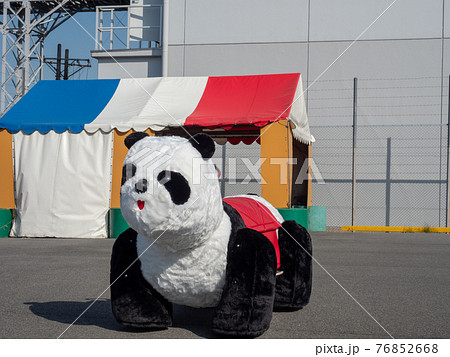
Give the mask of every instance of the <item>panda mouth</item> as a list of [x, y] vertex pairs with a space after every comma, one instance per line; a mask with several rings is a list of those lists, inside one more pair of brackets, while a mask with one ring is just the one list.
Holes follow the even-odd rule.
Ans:
[[137, 203], [139, 209], [142, 210], [144, 208], [145, 202], [140, 200], [138, 200]]

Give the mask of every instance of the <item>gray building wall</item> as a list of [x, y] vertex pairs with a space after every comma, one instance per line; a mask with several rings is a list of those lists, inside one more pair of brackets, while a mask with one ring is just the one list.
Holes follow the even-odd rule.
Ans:
[[359, 41], [344, 53], [319, 79], [345, 79], [355, 77], [387, 77], [393, 74], [397, 77], [414, 74], [438, 76], [442, 75], [442, 65], [443, 35], [450, 37], [450, 0], [398, 0], [387, 10], [392, 1], [352, 0], [290, 0], [272, 1], [248, 0], [244, 2], [237, 0], [172, 0], [170, 4], [169, 55], [170, 75], [192, 76], [199, 75], [256, 74], [301, 71], [305, 83], [314, 81], [357, 37]]

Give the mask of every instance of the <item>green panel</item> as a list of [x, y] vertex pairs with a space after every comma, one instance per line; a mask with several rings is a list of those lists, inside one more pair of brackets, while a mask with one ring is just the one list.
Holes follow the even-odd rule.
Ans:
[[308, 223], [308, 210], [305, 206], [300, 208], [288, 208], [278, 209], [278, 210], [284, 219], [285, 220], [294, 220], [308, 230], [309, 230]]
[[5, 209], [0, 209], [0, 237], [8, 237], [9, 235], [10, 229], [11, 231], [12, 217], [11, 210]]
[[326, 231], [326, 207], [324, 206], [310, 206], [308, 209], [308, 226], [310, 231]]
[[110, 230], [110, 237], [113, 238], [118, 238], [121, 233], [129, 228], [130, 228], [128, 224], [122, 216], [120, 208], [111, 208], [110, 211], [110, 226], [109, 224]]

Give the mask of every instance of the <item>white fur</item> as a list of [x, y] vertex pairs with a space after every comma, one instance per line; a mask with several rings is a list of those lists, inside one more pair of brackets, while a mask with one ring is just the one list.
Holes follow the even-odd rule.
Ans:
[[[214, 165], [210, 159], [205, 161], [200, 154], [186, 139], [178, 137], [147, 137], [134, 144], [128, 152], [124, 164], [134, 164], [137, 168], [135, 176], [127, 180], [121, 188], [121, 207], [123, 216], [131, 227], [138, 232], [137, 247], [138, 255], [144, 253], [140, 258], [143, 276], [155, 289], [171, 302], [196, 307], [216, 306], [220, 299], [225, 278], [227, 247], [231, 230], [231, 224], [228, 216], [224, 213], [217, 175]], [[158, 174], [164, 170], [174, 171], [183, 175], [189, 183], [191, 191], [188, 201], [180, 205], [174, 204], [167, 189], [157, 181]], [[137, 193], [134, 185], [144, 177], [148, 181], [146, 193]], [[143, 210], [138, 209], [137, 200], [145, 202]]]
[[[137, 251], [140, 258], [143, 276], [160, 294], [173, 303], [199, 308], [218, 306], [221, 297], [225, 279], [227, 248], [231, 231], [231, 223], [228, 215], [224, 214], [221, 225], [204, 244], [192, 249], [177, 251], [171, 251], [164, 249], [163, 244], [154, 244], [149, 248], [153, 241], [139, 233], [137, 240]], [[157, 242], [170, 238], [165, 232]]]

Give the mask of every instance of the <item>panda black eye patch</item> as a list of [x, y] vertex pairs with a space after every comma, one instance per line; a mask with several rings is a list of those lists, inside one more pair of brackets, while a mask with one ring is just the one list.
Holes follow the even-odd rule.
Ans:
[[136, 166], [133, 164], [127, 164], [123, 166], [122, 174], [122, 178], [121, 185], [123, 185], [126, 181], [136, 175]]
[[174, 204], [181, 205], [187, 202], [191, 194], [191, 190], [188, 182], [185, 177], [181, 174], [177, 172], [165, 170], [159, 173], [157, 177], [158, 182], [162, 184], [166, 189], [169, 193]]

